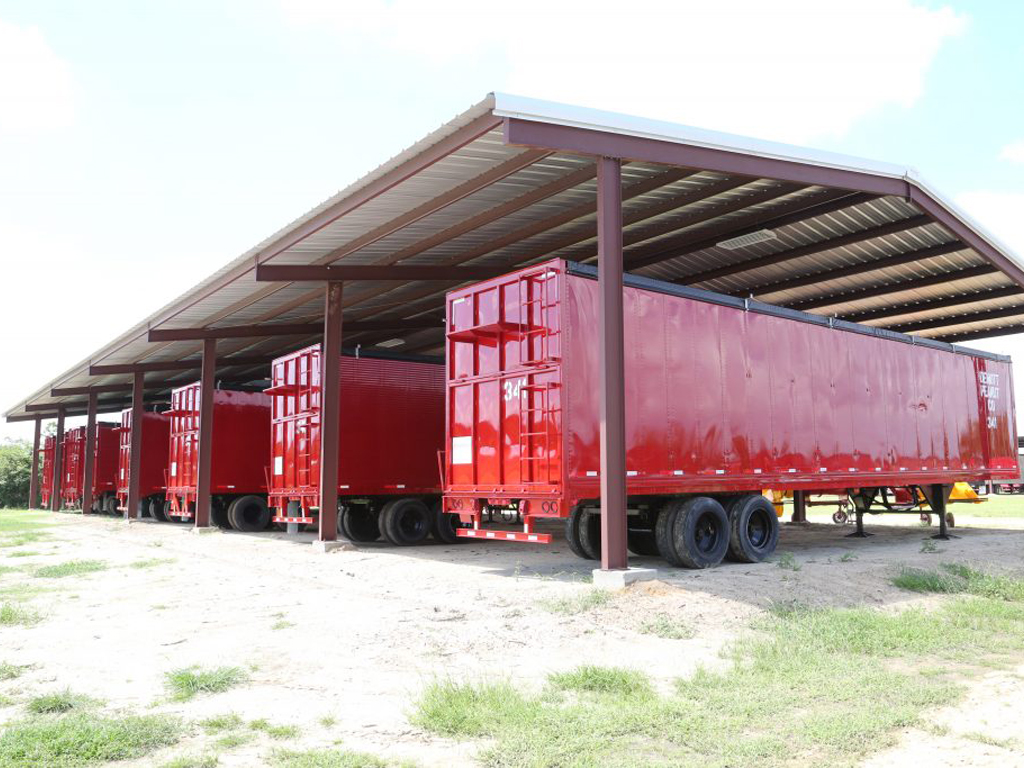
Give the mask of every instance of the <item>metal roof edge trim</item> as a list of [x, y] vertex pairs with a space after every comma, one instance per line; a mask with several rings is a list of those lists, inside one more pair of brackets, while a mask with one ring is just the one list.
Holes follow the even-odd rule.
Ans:
[[[926, 346], [954, 353], [1002, 362], [1012, 362], [1009, 356], [974, 349], [936, 340], [913, 336], [875, 327], [831, 318], [749, 299], [743, 299], [712, 291], [677, 284], [638, 275], [626, 273], [624, 277], [624, 285], [703, 302], [820, 326], [827, 326], [836, 330], [861, 334], [905, 344]], [[598, 279], [598, 267], [577, 262], [565, 261], [566, 273], [592, 279]]]

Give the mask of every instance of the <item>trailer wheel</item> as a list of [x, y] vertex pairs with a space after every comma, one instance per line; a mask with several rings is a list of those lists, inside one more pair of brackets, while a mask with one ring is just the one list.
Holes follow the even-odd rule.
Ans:
[[339, 524], [340, 532], [347, 540], [355, 542], [374, 542], [380, 538], [381, 533], [377, 516], [367, 507], [363, 506], [345, 505], [339, 513]]
[[115, 515], [119, 514], [117, 507], [117, 496], [109, 495], [103, 499], [102, 504], [103, 511], [108, 514]]
[[171, 502], [167, 500], [164, 504], [164, 513], [166, 518], [169, 522], [181, 524], [187, 522], [181, 517], [170, 514], [171, 506]]
[[387, 502], [380, 514], [380, 528], [386, 539], [391, 543], [398, 546], [408, 546], [420, 543], [429, 536], [432, 527], [430, 510], [424, 502], [416, 498], [401, 498]]
[[168, 522], [166, 515], [164, 513], [164, 500], [158, 497], [154, 497], [149, 502], [149, 508], [150, 516], [155, 520], [161, 522]]
[[234, 530], [245, 532], [253, 532], [265, 530], [271, 521], [271, 513], [265, 498], [255, 495], [248, 495], [235, 498], [227, 508], [227, 519]]
[[630, 551], [639, 556], [659, 556], [660, 552], [657, 543], [655, 531], [646, 529], [634, 529], [627, 532], [627, 546]]
[[227, 509], [223, 503], [218, 500], [211, 501], [211, 522], [218, 527], [222, 529], [230, 530], [232, 527], [227, 514]]
[[682, 565], [675, 550], [675, 544], [672, 532], [679, 510], [686, 500], [674, 499], [667, 502], [660, 511], [656, 520], [654, 530], [655, 541], [659, 555], [669, 563], [678, 567]]
[[751, 495], [737, 498], [730, 506], [728, 516], [730, 524], [727, 558], [733, 561], [751, 563], [761, 562], [775, 550], [778, 541], [779, 529], [778, 519], [773, 505], [763, 495]]
[[687, 500], [678, 507], [672, 517], [671, 535], [677, 562], [681, 566], [691, 568], [707, 568], [720, 564], [729, 547], [729, 521], [724, 509], [718, 501], [709, 497], [696, 497]]
[[585, 512], [579, 521], [579, 538], [581, 547], [589, 560], [601, 560], [601, 515], [599, 511]]
[[582, 545], [580, 537], [580, 525], [583, 518], [587, 513], [583, 505], [576, 505], [570, 512], [570, 514], [566, 520], [566, 527], [565, 534], [567, 542], [572, 552], [578, 557], [585, 559], [594, 559], [589, 557]]
[[432, 532], [435, 539], [446, 544], [454, 544], [461, 543], [466, 540], [457, 536], [456, 531], [461, 528], [468, 528], [472, 525], [463, 523], [457, 513], [445, 513], [442, 504], [439, 500], [435, 505], [433, 511], [434, 526]]
[[953, 512], [947, 512], [946, 517], [947, 525], [950, 527], [955, 527], [955, 518]]

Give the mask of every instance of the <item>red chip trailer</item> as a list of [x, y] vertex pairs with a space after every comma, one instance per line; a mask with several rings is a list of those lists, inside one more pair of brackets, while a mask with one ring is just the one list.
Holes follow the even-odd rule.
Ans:
[[[270, 514], [266, 499], [267, 488], [265, 471], [269, 463], [270, 397], [263, 393], [215, 389], [214, 393], [211, 471], [211, 519], [216, 525], [247, 531], [262, 530], [270, 523]], [[197, 496], [200, 384], [196, 382], [172, 391], [170, 418], [170, 431], [164, 514], [172, 521], [188, 520], [193, 516]]]
[[[860, 520], [865, 511], [896, 510], [886, 489], [920, 487], [926, 496], [955, 482], [1010, 478], [1019, 476], [1009, 358], [632, 275], [626, 275], [624, 289], [627, 483], [630, 549], [639, 554], [659, 554], [677, 566], [706, 567], [724, 558], [758, 562], [773, 551], [778, 533], [776, 514], [760, 490], [838, 491], [849, 495]], [[547, 542], [531, 525], [539, 518], [566, 518], [568, 543], [580, 557], [599, 557], [599, 435], [598, 288], [596, 268], [555, 260], [448, 294], [448, 387], [445, 508], [463, 521], [459, 536]], [[481, 526], [484, 511], [513, 510], [524, 519], [524, 531], [495, 531]], [[941, 509], [946, 496], [931, 502]]]
[[[418, 361], [342, 356], [338, 359], [341, 371], [338, 532], [353, 541], [374, 541], [382, 535], [392, 544], [412, 544], [423, 540], [435, 526], [440, 512], [440, 477], [438, 457], [444, 443], [444, 410], [445, 372], [444, 365]], [[275, 508], [275, 523], [313, 523], [313, 510], [319, 507], [320, 473], [320, 443], [321, 357], [320, 344], [281, 357], [272, 363], [272, 421], [270, 481], [270, 505]]]
[[[143, 510], [148, 510], [154, 519], [166, 521], [163, 511], [166, 490], [165, 479], [168, 463], [170, 418], [166, 413], [144, 412], [142, 422], [139, 497]], [[117, 486], [118, 509], [123, 511], [127, 509], [129, 489], [131, 456], [132, 412], [131, 408], [121, 411], [121, 425], [118, 429], [119, 439]]]
[[[116, 480], [118, 457], [118, 439], [115, 424], [100, 421], [96, 426], [96, 435], [94, 453], [93, 503], [90, 511], [116, 513]], [[63, 477], [61, 487], [61, 499], [64, 508], [75, 508], [82, 504], [84, 485], [86, 427], [82, 426], [65, 432], [62, 450]]]
[[55, 454], [56, 439], [54, 435], [44, 436], [43, 448], [39, 450], [43, 457], [40, 462], [42, 469], [42, 474], [40, 487], [41, 509], [49, 509], [51, 497], [52, 497], [54, 476], [53, 471], [53, 465]]

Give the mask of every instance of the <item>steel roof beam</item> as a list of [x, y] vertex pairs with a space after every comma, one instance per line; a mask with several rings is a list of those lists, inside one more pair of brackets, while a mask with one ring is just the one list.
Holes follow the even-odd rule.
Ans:
[[[125, 374], [139, 372], [166, 372], [192, 370], [201, 368], [201, 358], [192, 360], [131, 363], [122, 364], [90, 365], [89, 375], [100, 375]], [[277, 357], [263, 356], [240, 356], [217, 359], [217, 364], [219, 368], [235, 366], [257, 366], [270, 363]]]
[[913, 289], [938, 285], [949, 282], [992, 274], [1001, 271], [991, 263], [959, 270], [881, 285], [834, 295], [790, 303], [783, 305], [790, 308], [804, 311], [833, 305], [905, 292]]
[[626, 258], [627, 269], [638, 269], [712, 247], [724, 239], [750, 234], [765, 228], [776, 228], [806, 221], [811, 219], [878, 199], [877, 195], [862, 193], [853, 193], [843, 190], [827, 190], [822, 193], [809, 198], [785, 202], [774, 208], [749, 215], [741, 221], [731, 221], [693, 233], [686, 233], [681, 237], [668, 242], [664, 241], [641, 249], [634, 249]]
[[362, 280], [383, 281], [472, 281], [488, 279], [501, 276], [509, 271], [508, 265], [484, 266], [402, 265], [268, 265], [260, 264], [256, 270], [256, 282], [285, 282], [354, 281]]
[[87, 395], [91, 393], [100, 393], [129, 392], [133, 389], [131, 384], [109, 384], [107, 385], [100, 385], [73, 387], [55, 388], [51, 388], [50, 395], [53, 397], [63, 397], [81, 395]]
[[901, 304], [885, 307], [859, 311], [840, 315], [841, 319], [848, 320], [852, 322], [862, 322], [919, 313], [935, 309], [943, 309], [1007, 297], [1024, 295], [1024, 288], [1014, 285], [999, 288], [991, 289], [921, 301]]
[[708, 270], [673, 280], [673, 282], [685, 284], [697, 284], [743, 273], [751, 270], [777, 265], [802, 258], [813, 256], [839, 248], [863, 243], [864, 241], [911, 230], [932, 223], [928, 216], [920, 215], [828, 239]]
[[958, 241], [893, 255], [874, 260], [822, 271], [772, 283], [754, 286], [751, 290], [737, 291], [733, 295], [744, 297], [749, 295], [760, 296], [815, 284], [836, 279], [864, 274], [887, 268], [908, 264], [965, 250], [969, 247]]
[[[316, 335], [322, 332], [322, 323], [302, 324], [250, 325], [244, 326], [201, 328], [152, 329], [148, 332], [148, 340], [152, 342], [183, 341], [213, 339], [229, 339], [263, 337]], [[415, 330], [426, 328], [439, 328], [444, 326], [442, 321], [430, 318], [410, 319], [394, 318], [396, 319], [381, 318], [376, 320], [358, 321], [347, 321], [346, 330], [359, 331]]]
[[996, 328], [935, 337], [936, 340], [952, 343], [1017, 334], [1024, 333], [1024, 324], [1014, 324], [1007, 326], [1001, 326]]
[[1019, 305], [991, 310], [984, 310], [958, 315], [934, 318], [890, 326], [886, 326], [887, 329], [902, 333], [908, 333], [939, 328], [949, 327], [976, 322], [1013, 317], [1024, 317], [1024, 306]]

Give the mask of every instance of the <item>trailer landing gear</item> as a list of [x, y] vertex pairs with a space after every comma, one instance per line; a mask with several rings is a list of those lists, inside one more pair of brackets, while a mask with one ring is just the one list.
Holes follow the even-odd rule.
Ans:
[[875, 535], [872, 533], [866, 532], [864, 529], [863, 520], [864, 512], [858, 509], [855, 513], [856, 529], [854, 532], [846, 535], [847, 538], [865, 538]]

